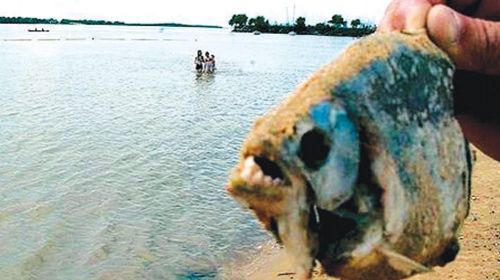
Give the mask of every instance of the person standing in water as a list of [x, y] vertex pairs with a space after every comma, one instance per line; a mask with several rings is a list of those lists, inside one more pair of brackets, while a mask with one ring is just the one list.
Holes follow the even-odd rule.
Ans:
[[211, 71], [214, 72], [216, 69], [216, 64], [215, 57], [212, 53], [211, 58], [212, 63], [212, 67]]
[[208, 70], [210, 63], [210, 55], [208, 51], [206, 53], [205, 51], [204, 63], [205, 61], [204, 68], [204, 72], [208, 72]]
[[200, 73], [203, 71], [205, 59], [204, 58], [201, 50], [198, 50], [197, 55], [194, 60], [195, 68], [196, 71]]
[[213, 55], [209, 55], [211, 54], [207, 51], [205, 54], [204, 60], [205, 62], [204, 72], [209, 73], [213, 73], [213, 72], [215, 68], [215, 56]]

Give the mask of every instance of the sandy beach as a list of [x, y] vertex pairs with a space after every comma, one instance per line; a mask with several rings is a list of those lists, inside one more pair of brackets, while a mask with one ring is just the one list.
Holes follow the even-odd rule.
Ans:
[[[493, 160], [474, 148], [477, 159], [474, 169], [472, 190], [471, 211], [461, 232], [460, 243], [461, 249], [456, 259], [444, 267], [436, 267], [429, 273], [414, 276], [407, 279], [414, 280], [440, 280], [445, 279], [476, 280], [500, 280], [500, 163]], [[274, 244], [268, 244], [263, 246], [261, 254], [253, 259], [251, 263], [242, 265], [235, 265], [231, 268], [228, 279], [235, 279], [258, 280], [264, 279], [275, 280], [285, 280], [294, 279], [294, 270], [291, 264], [290, 257], [286, 255], [284, 251]], [[333, 280], [338, 279], [325, 276], [315, 272], [313, 280]]]

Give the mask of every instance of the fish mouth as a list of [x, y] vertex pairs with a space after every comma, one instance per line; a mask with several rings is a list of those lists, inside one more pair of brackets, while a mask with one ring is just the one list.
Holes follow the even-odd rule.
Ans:
[[227, 192], [243, 206], [254, 211], [260, 221], [264, 223], [266, 229], [270, 228], [269, 221], [263, 221], [282, 212], [288, 194], [291, 188], [290, 180], [286, 177], [281, 167], [276, 163], [265, 157], [250, 155], [243, 158], [239, 165], [233, 170], [229, 183], [226, 187]]
[[261, 222], [262, 226], [272, 234], [279, 245], [284, 243], [279, 233], [278, 218], [286, 212], [287, 198], [291, 189], [291, 184], [289, 179], [285, 175], [281, 167], [275, 162], [265, 157], [251, 155], [244, 158], [240, 165], [234, 170], [229, 185], [225, 188], [231, 195], [245, 207], [253, 211], [259, 221]]
[[248, 156], [245, 160], [240, 174], [241, 178], [251, 185], [276, 186], [284, 185], [285, 181], [284, 173], [279, 166], [275, 162], [268, 159], [264, 157], [256, 156]]
[[[333, 211], [324, 210], [315, 205], [315, 195], [309, 181], [301, 175], [299, 181], [306, 187], [306, 200], [308, 205], [309, 219], [307, 230], [319, 236], [318, 243], [323, 244], [328, 244], [328, 246], [318, 246], [337, 251], [339, 259], [350, 254], [347, 253], [354, 248], [354, 243], [361, 242], [363, 224], [367, 223], [370, 218], [368, 212], [376, 207], [366, 205], [365, 191], [352, 197]], [[282, 214], [283, 207], [282, 203], [292, 187], [291, 181], [279, 165], [275, 162], [266, 157], [252, 155], [246, 157], [236, 172], [238, 180], [233, 182], [232, 193], [246, 198], [246, 205], [254, 211], [265, 210], [268, 214], [269, 221], [264, 223], [266, 229], [271, 231], [277, 240], [281, 241], [278, 232], [274, 216]], [[320, 258], [327, 252], [319, 251], [316, 257]], [[267, 203], [275, 201], [274, 205], [261, 203], [264, 199]], [[252, 197], [247, 196], [251, 193]]]
[[[310, 182], [303, 176], [299, 174], [289, 174], [276, 162], [264, 156], [249, 155], [243, 159], [238, 168], [234, 171], [231, 185], [228, 189], [231, 194], [246, 207], [252, 210], [265, 229], [269, 231], [277, 242], [288, 247], [300, 246], [298, 240], [291, 240], [282, 233], [281, 228], [284, 218], [294, 211], [302, 211], [307, 214], [307, 222], [301, 222], [299, 228], [307, 231], [307, 240], [303, 240], [308, 248], [309, 257], [316, 259], [321, 263], [329, 264], [329, 270], [334, 273], [337, 269], [350, 261], [361, 247], [371, 247], [372, 233], [368, 233], [374, 222], [381, 220], [380, 202], [381, 190], [366, 178], [358, 182], [353, 196], [332, 211], [320, 208], [316, 204], [316, 197]], [[297, 192], [298, 187], [305, 190], [299, 195], [304, 203], [300, 206], [296, 204], [299, 198]], [[290, 221], [290, 223], [297, 223], [297, 221]]]

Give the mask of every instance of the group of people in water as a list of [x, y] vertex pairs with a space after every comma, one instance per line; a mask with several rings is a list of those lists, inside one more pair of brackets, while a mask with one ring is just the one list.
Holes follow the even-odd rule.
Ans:
[[215, 57], [212, 53], [212, 56], [207, 50], [204, 57], [201, 50], [198, 50], [197, 55], [194, 60], [195, 68], [198, 73], [212, 73], [216, 70], [215, 63]]

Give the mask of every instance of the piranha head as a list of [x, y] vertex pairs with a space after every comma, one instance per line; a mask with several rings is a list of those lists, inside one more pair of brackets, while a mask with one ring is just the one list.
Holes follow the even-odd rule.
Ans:
[[374, 34], [356, 42], [334, 61], [318, 70], [303, 83], [278, 107], [256, 121], [242, 147], [240, 161], [231, 174], [227, 190], [235, 199], [254, 212], [257, 218], [296, 259], [297, 279], [309, 278], [316, 259], [326, 274], [344, 279], [399, 279], [428, 271], [430, 267], [447, 263], [453, 259], [458, 251], [457, 235], [469, 209], [471, 163], [468, 146], [453, 115], [452, 83], [453, 65], [447, 56], [427, 37], [426, 32], [412, 35], [394, 32], [390, 34]]
[[351, 198], [358, 171], [360, 152], [357, 128], [344, 109], [342, 105], [325, 97], [312, 104], [294, 104], [292, 100], [257, 121], [243, 146], [240, 162], [232, 172], [227, 190], [240, 203], [253, 211], [266, 230], [271, 231], [277, 241], [289, 250], [290, 255], [297, 257], [298, 279], [309, 277], [319, 250], [320, 213], [334, 211]]

